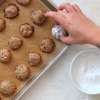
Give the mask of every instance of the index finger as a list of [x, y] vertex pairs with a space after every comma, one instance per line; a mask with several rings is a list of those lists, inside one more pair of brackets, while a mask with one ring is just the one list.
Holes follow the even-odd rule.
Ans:
[[51, 11], [48, 12], [44, 15], [48, 17], [49, 17], [56, 21], [58, 23], [62, 25], [63, 23], [64, 25], [65, 19], [63, 16], [60, 16], [62, 15], [57, 12]]
[[65, 3], [67, 4], [61, 4], [58, 8], [58, 10], [61, 10], [66, 9], [66, 5], [70, 5], [70, 3]]

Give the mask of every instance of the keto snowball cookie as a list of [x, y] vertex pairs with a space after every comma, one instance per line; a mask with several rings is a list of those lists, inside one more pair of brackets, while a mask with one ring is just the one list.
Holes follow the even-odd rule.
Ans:
[[26, 65], [22, 64], [17, 66], [15, 71], [16, 77], [17, 79], [22, 80], [26, 80], [30, 75], [30, 70]]
[[40, 26], [41, 25], [46, 21], [46, 16], [45, 18], [44, 14], [42, 10], [35, 10], [37, 11], [33, 11], [32, 14], [31, 18], [33, 23], [36, 25]]
[[12, 55], [10, 50], [8, 49], [1, 49], [0, 52], [0, 62], [3, 63], [9, 63], [11, 60]]
[[19, 31], [21, 35], [25, 38], [29, 38], [33, 35], [34, 31], [34, 27], [31, 25], [27, 23], [20, 25]]
[[11, 96], [15, 93], [16, 89], [16, 84], [13, 82], [9, 80], [3, 80], [2, 82], [1, 80], [0, 87], [0, 93], [1, 93], [6, 96]]
[[41, 60], [41, 55], [39, 53], [33, 52], [31, 53], [29, 53], [28, 62], [31, 66], [35, 66], [39, 64], [40, 64]]
[[46, 38], [42, 40], [40, 46], [41, 51], [46, 53], [50, 53], [54, 50], [55, 46], [55, 43], [53, 39], [49, 38]]
[[21, 48], [21, 47], [23, 43], [22, 39], [21, 39], [18, 37], [11, 37], [8, 42], [9, 47], [13, 50], [17, 50], [17, 49]]
[[16, 18], [19, 14], [19, 9], [16, 4], [9, 4], [4, 10], [4, 16], [9, 19], [11, 19]]
[[59, 25], [54, 25], [52, 29], [52, 36], [59, 40], [61, 36], [68, 36], [68, 33], [63, 29], [65, 28], [63, 28]]
[[6, 27], [6, 21], [4, 19], [0, 18], [0, 32], [2, 32]]
[[31, 0], [16, 0], [18, 4], [23, 5], [21, 6], [26, 6], [30, 4]]

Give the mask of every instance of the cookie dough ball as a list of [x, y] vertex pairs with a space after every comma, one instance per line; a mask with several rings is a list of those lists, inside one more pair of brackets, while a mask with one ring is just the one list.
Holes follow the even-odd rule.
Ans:
[[16, 0], [18, 4], [23, 5], [21, 6], [26, 6], [30, 4], [31, 0]]
[[15, 72], [17, 79], [22, 80], [26, 80], [30, 75], [30, 71], [28, 67], [26, 65], [22, 64], [20, 66], [19, 64], [16, 68]]
[[41, 10], [36, 10], [38, 11], [33, 11], [32, 14], [32, 18], [31, 18], [33, 23], [39, 26], [43, 24], [45, 22], [46, 18], [44, 15], [43, 11]]
[[2, 32], [6, 27], [6, 21], [4, 19], [0, 18], [0, 32]]
[[16, 50], [20, 48], [21, 48], [21, 47], [23, 43], [22, 39], [21, 39], [17, 37], [11, 37], [8, 42], [9, 45], [12, 50]]
[[39, 64], [40, 64], [41, 60], [41, 55], [38, 53], [34, 53], [36, 52], [32, 53], [29, 53], [28, 61], [31, 66], [35, 66]]
[[54, 50], [55, 44], [56, 43], [52, 40], [54, 39], [46, 38], [42, 40], [40, 45], [40, 49], [44, 52], [46, 53], [50, 53]]
[[0, 5], [1, 5], [7, 0], [0, 0]]
[[31, 25], [27, 23], [23, 24], [22, 24], [19, 29], [19, 30], [21, 34], [24, 38], [28, 38], [32, 36], [34, 32], [34, 27]]
[[11, 50], [5, 49], [1, 49], [0, 52], [0, 62], [3, 63], [9, 63], [11, 59], [12, 55], [10, 51]]
[[9, 4], [4, 10], [4, 16], [9, 19], [12, 19], [18, 16], [19, 14], [19, 7], [18, 9], [17, 5], [13, 4]]
[[15, 83], [11, 82], [13, 81], [7, 80], [5, 80], [1, 82], [0, 85], [0, 91], [3, 95], [10, 96], [14, 94], [16, 90], [16, 86]]
[[68, 36], [68, 34], [64, 29], [64, 28], [59, 25], [54, 25], [52, 29], [52, 36], [59, 40], [60, 40], [60, 37], [64, 36]]

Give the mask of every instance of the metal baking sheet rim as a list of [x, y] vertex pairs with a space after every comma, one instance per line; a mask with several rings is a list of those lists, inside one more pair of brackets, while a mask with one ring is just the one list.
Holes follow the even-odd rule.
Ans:
[[35, 79], [34, 78], [32, 82], [32, 79], [30, 84], [28, 84], [30, 85], [22, 89], [24, 90], [13, 99], [15, 100], [20, 100], [21, 98], [32, 86], [33, 84], [34, 86], [35, 82], [37, 82], [38, 79], [49, 69], [52, 65], [56, 63], [56, 61], [63, 55], [61, 54], [65, 54], [64, 53], [68, 48], [68, 46], [65, 46], [64, 50], [63, 48], [62, 50], [49, 64], [48, 66], [44, 68], [45, 69], [41, 72], [40, 73]]
[[[44, 68], [44, 70], [39, 73], [36, 78], [31, 79], [31, 81], [29, 85], [23, 88], [21, 92], [17, 94], [18, 95], [11, 99], [14, 100], [12, 99], [16, 100], [20, 100], [21, 98], [32, 86], [33, 85], [35, 84], [35, 81], [36, 83], [38, 79], [43, 75], [44, 75], [45, 72], [51, 67], [53, 67], [51, 66], [57, 62], [55, 61], [59, 61], [58, 60], [64, 53], [68, 48], [70, 46], [66, 45], [65, 46], [57, 56]], [[56, 5], [51, 1], [47, 0], [48, 2], [49, 3], [56, 8]], [[44, 2], [42, 2], [42, 3], [43, 3]], [[42, 1], [42, 0], [41, 0], [41, 1]]]

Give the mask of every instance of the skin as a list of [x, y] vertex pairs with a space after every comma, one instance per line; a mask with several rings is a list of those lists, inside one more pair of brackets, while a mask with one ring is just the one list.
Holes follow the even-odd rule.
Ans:
[[59, 25], [60, 24], [67, 32], [68, 30], [69, 36], [63, 37], [60, 38], [62, 42], [66, 43], [67, 44], [74, 44], [78, 43], [79, 44], [83, 44], [88, 43], [97, 45], [100, 44], [100, 30], [99, 26], [98, 26], [86, 16], [84, 14], [81, 10], [78, 5], [74, 4], [75, 5], [72, 5], [68, 3], [68, 4], [61, 5], [58, 9], [57, 11], [50, 11], [45, 14], [45, 16], [49, 17], [56, 21]]

